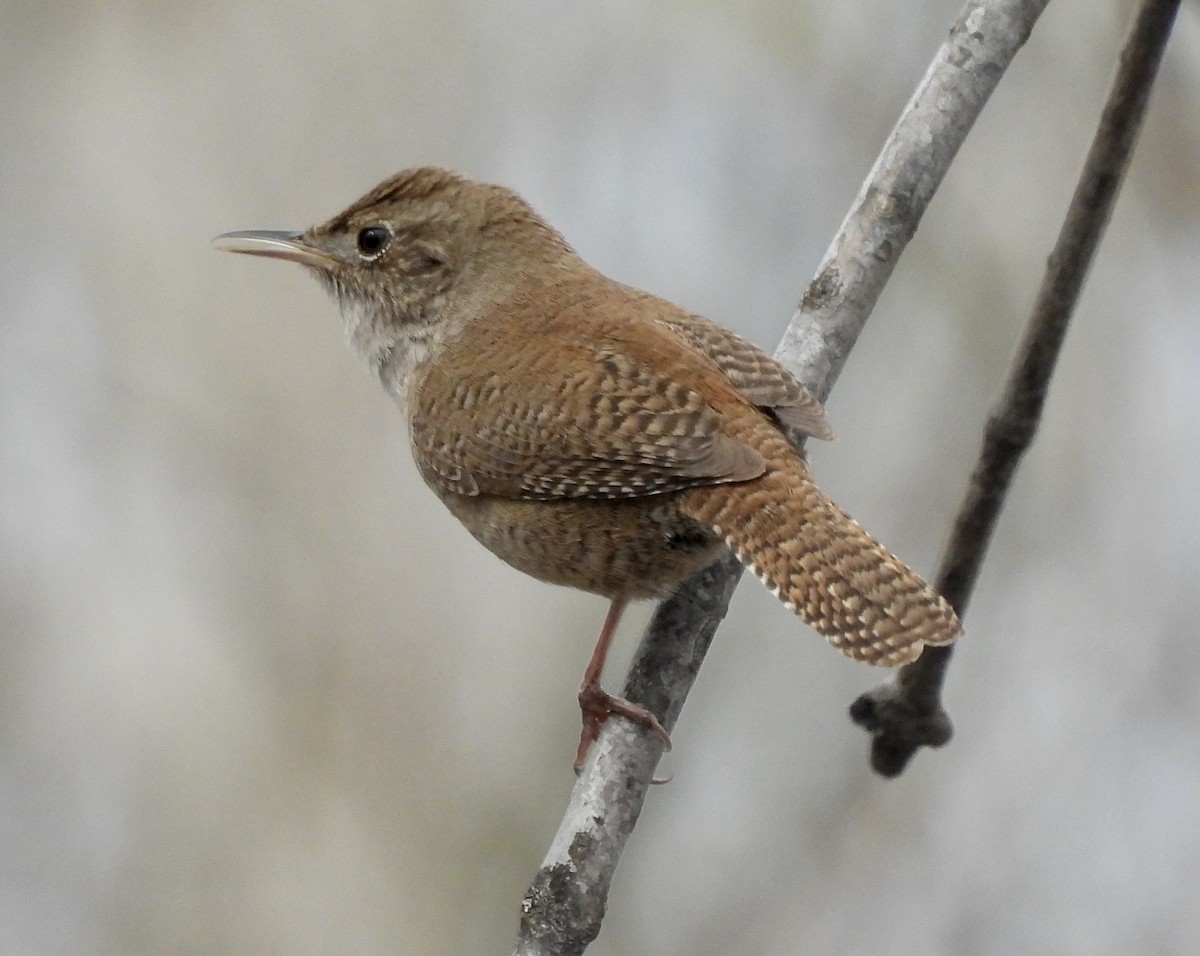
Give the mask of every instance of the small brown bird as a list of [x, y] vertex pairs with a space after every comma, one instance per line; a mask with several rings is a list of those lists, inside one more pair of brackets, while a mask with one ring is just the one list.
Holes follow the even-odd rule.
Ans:
[[352, 345], [407, 413], [412, 451], [423, 479], [475, 538], [505, 562], [539, 579], [602, 595], [612, 602], [579, 694], [584, 721], [576, 767], [609, 714], [621, 714], [670, 741], [650, 711], [602, 691], [599, 680], [609, 643], [628, 600], [666, 597], [682, 580], [713, 562], [725, 544], [788, 606], [843, 653], [872, 664], [895, 665], [916, 659], [924, 645], [949, 643], [962, 631], [952, 607], [815, 486], [803, 455], [784, 434], [832, 438], [821, 404], [773, 357], [715, 323], [597, 273], [515, 192], [426, 166], [398, 173], [327, 222], [303, 233], [248, 231], [217, 236], [216, 249], [292, 260], [307, 266], [338, 300]]

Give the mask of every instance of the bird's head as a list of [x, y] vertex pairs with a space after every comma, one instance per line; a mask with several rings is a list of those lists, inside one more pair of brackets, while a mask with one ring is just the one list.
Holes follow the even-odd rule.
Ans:
[[379, 372], [403, 359], [410, 366], [471, 318], [506, 296], [525, 273], [539, 265], [572, 254], [563, 239], [511, 190], [474, 181], [437, 167], [420, 167], [401, 172], [377, 186], [338, 215], [303, 232], [245, 231], [226, 233], [213, 239], [216, 249], [295, 261], [309, 268], [336, 299], [341, 309], [352, 347]]

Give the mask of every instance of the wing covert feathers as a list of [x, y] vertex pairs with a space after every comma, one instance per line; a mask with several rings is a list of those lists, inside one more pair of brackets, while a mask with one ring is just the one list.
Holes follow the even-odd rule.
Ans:
[[716, 366], [745, 398], [757, 406], [773, 413], [782, 424], [802, 435], [830, 441], [835, 437], [820, 401], [803, 386], [787, 368], [766, 352], [747, 340], [707, 319], [678, 309], [651, 311], [655, 321], [679, 336]]
[[[620, 341], [580, 342], [548, 331], [514, 356], [510, 350], [447, 358], [427, 374], [410, 400], [415, 406], [409, 423], [413, 454], [427, 482], [443, 492], [539, 500], [637, 498], [708, 484], [745, 481], [762, 474], [766, 466], [759, 452], [724, 433], [722, 416], [698, 389], [657, 368], [668, 361], [638, 356]], [[717, 372], [699, 367], [726, 390], [731, 388]], [[563, 376], [563, 354], [574, 357]], [[516, 378], [522, 382], [519, 389], [507, 385]]]

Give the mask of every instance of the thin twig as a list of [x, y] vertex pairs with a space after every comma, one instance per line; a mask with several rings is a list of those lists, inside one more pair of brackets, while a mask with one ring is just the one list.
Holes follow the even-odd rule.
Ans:
[[[988, 420], [981, 450], [938, 572], [937, 587], [963, 617], [1018, 462], [1035, 437], [1051, 379], [1073, 310], [1117, 197], [1135, 145], [1150, 94], [1180, 0], [1145, 0], [1133, 20], [1103, 114], [1047, 269], [1023, 339], [1003, 391]], [[952, 727], [941, 703], [941, 690], [952, 647], [928, 648], [917, 661], [902, 668], [893, 679], [858, 698], [851, 707], [851, 717], [872, 734], [871, 763], [884, 776], [898, 776], [920, 746], [939, 746], [949, 739]]]
[[[902, 252], [965, 137], [1018, 49], [1022, 46], [1049, 0], [970, 0], [898, 121], [809, 287], [777, 353], [817, 396], [826, 397]], [[548, 854], [523, 900], [517, 956], [573, 956], [582, 952], [598, 933], [615, 867], [637, 820], [661, 752], [659, 740], [620, 720], [609, 720], [591, 750]], [[669, 730], [674, 724], [740, 576], [740, 565], [728, 558], [685, 583], [676, 595], [658, 608], [634, 658], [623, 695], [650, 708]]]

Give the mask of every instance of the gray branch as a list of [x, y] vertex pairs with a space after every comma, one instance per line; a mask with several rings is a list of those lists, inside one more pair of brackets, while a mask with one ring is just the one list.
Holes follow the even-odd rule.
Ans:
[[[1035, 436], [1053, 372], [1077, 300], [1127, 170], [1155, 78], [1180, 0], [1144, 0], [1127, 36], [1113, 84], [1019, 348], [1003, 390], [987, 422], [982, 447], [938, 571], [937, 588], [963, 616], [1017, 466]], [[921, 746], [939, 746], [948, 740], [952, 729], [941, 702], [941, 690], [952, 647], [931, 648], [885, 683], [858, 698], [851, 707], [851, 717], [872, 735], [871, 765], [883, 776], [897, 776]]]
[[[903, 112], [819, 268], [776, 353], [822, 400], [828, 395], [872, 309], [956, 153], [1010, 62], [1027, 38], [1048, 0], [973, 0], [967, 4]], [[555, 838], [524, 899], [515, 956], [571, 956], [582, 953], [599, 932], [615, 867], [638, 818], [662, 750], [659, 740], [622, 720], [609, 720], [590, 752]], [[676, 595], [658, 608], [636, 653], [622, 694], [654, 711], [669, 731], [674, 725], [738, 581], [742, 567], [728, 557], [685, 583]]]

